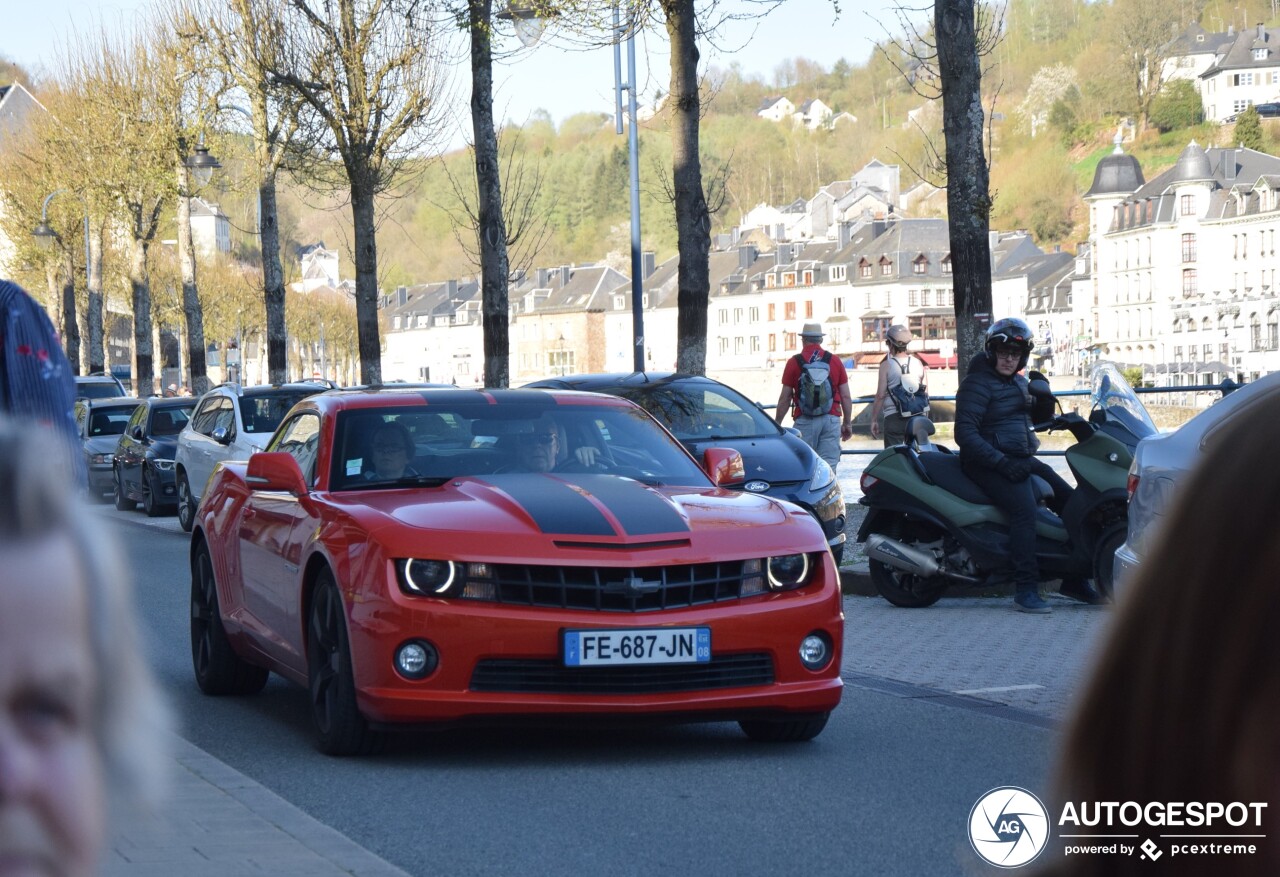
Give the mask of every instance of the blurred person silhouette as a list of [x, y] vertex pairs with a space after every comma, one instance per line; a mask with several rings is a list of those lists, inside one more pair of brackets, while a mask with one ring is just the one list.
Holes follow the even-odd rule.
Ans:
[[163, 733], [167, 715], [139, 649], [127, 583], [115, 547], [77, 505], [65, 468], [44, 450], [47, 437], [13, 421], [0, 418], [0, 872], [85, 877], [96, 873], [106, 837], [133, 808], [119, 805], [156, 805], [163, 785]]
[[927, 367], [917, 355], [909, 352], [909, 345], [915, 338], [906, 326], [898, 324], [890, 327], [885, 334], [886, 355], [879, 366], [876, 390], [870, 416], [870, 430], [873, 438], [883, 438], [884, 447], [905, 443], [908, 418], [901, 415], [894, 394], [894, 388], [913, 381], [918, 389], [927, 390]]
[[852, 437], [852, 399], [846, 370], [841, 358], [824, 349], [821, 343], [825, 336], [821, 322], [805, 322], [799, 334], [802, 345], [801, 352], [787, 359], [781, 380], [782, 386], [774, 416], [775, 421], [780, 427], [787, 412], [792, 414], [794, 425], [805, 442], [835, 471], [841, 458], [840, 443]]
[[0, 279], [0, 410], [15, 418], [30, 420], [52, 427], [65, 443], [76, 472], [84, 476], [82, 455], [78, 451], [78, 429], [74, 415], [74, 405], [77, 393], [74, 374], [54, 327], [43, 307], [15, 283]]
[[[1259, 848], [1255, 855], [1164, 856], [1157, 871], [1163, 875], [1247, 875], [1280, 873], [1280, 635], [1279, 541], [1275, 526], [1280, 517], [1280, 466], [1274, 465], [1274, 436], [1265, 425], [1280, 422], [1280, 399], [1269, 397], [1248, 417], [1230, 423], [1214, 438], [1175, 499], [1134, 579], [1119, 591], [1117, 613], [1067, 730], [1056, 774], [1059, 802], [1266, 802], [1262, 825], [1246, 828], [1153, 828], [1151, 833], [1206, 834], [1265, 834], [1267, 839], [1244, 839]], [[1150, 874], [1149, 862], [1134, 857], [1069, 856], [1051, 873], [1069, 875]]]
[[513, 437], [514, 451], [514, 462], [498, 471], [508, 473], [542, 473], [561, 470], [570, 471], [604, 468], [603, 457], [598, 448], [588, 445], [579, 446], [571, 455], [567, 449], [567, 441], [564, 428], [550, 417], [543, 416], [534, 421], [530, 430], [516, 433]]

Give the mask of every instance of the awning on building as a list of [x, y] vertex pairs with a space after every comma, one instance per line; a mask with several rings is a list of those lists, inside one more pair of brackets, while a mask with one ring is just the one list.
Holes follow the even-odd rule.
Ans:
[[878, 367], [881, 362], [885, 359], [886, 353], [881, 352], [879, 353], [867, 353], [856, 355], [856, 367], [861, 368], [867, 368]]
[[927, 367], [934, 369], [954, 369], [958, 367], [958, 358], [955, 354], [947, 358], [935, 352], [921, 352], [917, 354]]
[[938, 306], [936, 307], [921, 307], [914, 309], [910, 312], [911, 316], [954, 316], [954, 309], [949, 306]]

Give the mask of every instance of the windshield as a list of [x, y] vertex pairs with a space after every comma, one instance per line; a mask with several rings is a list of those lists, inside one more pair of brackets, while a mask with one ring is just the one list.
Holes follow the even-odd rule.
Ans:
[[77, 398], [85, 398], [94, 399], [124, 397], [125, 393], [118, 383], [111, 381], [96, 381], [92, 382], [77, 382], [76, 389]]
[[179, 434], [187, 423], [194, 409], [194, 399], [191, 404], [178, 407], [167, 407], [154, 410], [151, 417], [150, 435], [155, 436], [166, 436]]
[[127, 407], [94, 408], [89, 416], [88, 433], [90, 437], [122, 435], [136, 407], [132, 405]]
[[1113, 363], [1106, 362], [1096, 365], [1091, 373], [1092, 388], [1091, 399], [1092, 407], [1090, 419], [1112, 429], [1118, 428], [1139, 439], [1155, 434], [1157, 430], [1149, 414], [1119, 369]]
[[633, 401], [647, 411], [682, 441], [775, 437], [779, 434], [779, 428], [759, 407], [731, 388], [722, 385], [687, 382], [637, 386], [618, 389], [615, 394]]
[[709, 486], [706, 474], [650, 418], [637, 408], [608, 405], [556, 404], [549, 396], [546, 401], [492, 404], [434, 402], [424, 406], [350, 410], [339, 413], [335, 429], [331, 490], [347, 490], [439, 485], [458, 477], [480, 477], [498, 484], [508, 475], [590, 473], [619, 475], [655, 485]]
[[290, 409], [298, 402], [318, 391], [308, 390], [245, 395], [240, 397], [239, 403], [244, 431], [250, 434], [260, 434], [268, 437], [273, 433]]

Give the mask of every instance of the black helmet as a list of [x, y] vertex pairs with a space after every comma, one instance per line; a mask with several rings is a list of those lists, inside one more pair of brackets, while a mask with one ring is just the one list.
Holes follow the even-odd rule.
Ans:
[[997, 321], [988, 329], [984, 346], [989, 362], [995, 364], [995, 347], [1000, 346], [1018, 348], [1021, 352], [1018, 368], [1020, 370], [1025, 367], [1034, 344], [1031, 330], [1023, 320], [1016, 318], [1004, 318]]

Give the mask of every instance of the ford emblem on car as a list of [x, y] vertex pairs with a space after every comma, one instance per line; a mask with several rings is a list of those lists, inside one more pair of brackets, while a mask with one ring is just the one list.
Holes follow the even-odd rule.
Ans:
[[755, 480], [747, 482], [744, 486], [745, 490], [753, 492], [763, 492], [768, 490], [770, 486], [767, 481]]

